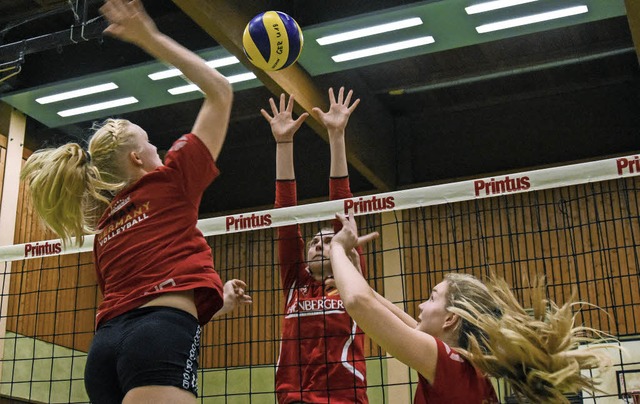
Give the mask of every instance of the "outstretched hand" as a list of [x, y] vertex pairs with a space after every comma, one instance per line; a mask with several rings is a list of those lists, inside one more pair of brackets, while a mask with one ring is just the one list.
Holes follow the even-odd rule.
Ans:
[[273, 116], [263, 109], [260, 111], [263, 116], [270, 124], [273, 135], [276, 143], [287, 142], [292, 142], [295, 134], [309, 114], [305, 112], [299, 116], [295, 121], [293, 118], [294, 95], [291, 95], [285, 108], [286, 97], [284, 93], [280, 95], [279, 109], [272, 97], [269, 100]]
[[252, 299], [250, 295], [246, 294], [245, 295], [246, 283], [241, 280], [237, 279], [232, 279], [234, 280], [227, 281], [224, 286], [224, 302], [223, 311], [228, 312], [232, 311], [240, 305], [252, 304]]
[[104, 33], [124, 41], [130, 42], [137, 45], [142, 45], [152, 36], [158, 32], [156, 25], [145, 10], [140, 0], [105, 0], [105, 4], [100, 8], [100, 12], [104, 15], [109, 24]]
[[343, 133], [347, 125], [350, 115], [356, 108], [360, 102], [359, 98], [352, 103], [350, 102], [353, 95], [353, 90], [349, 90], [346, 96], [344, 95], [345, 87], [340, 87], [338, 94], [338, 98], [336, 99], [333, 88], [328, 88], [330, 104], [328, 112], [323, 112], [320, 108], [316, 107], [312, 108], [312, 112], [323, 125], [328, 130], [330, 134], [335, 131]]
[[331, 245], [340, 244], [347, 253], [359, 246], [366, 244], [379, 237], [379, 232], [373, 232], [362, 236], [358, 236], [358, 231], [356, 222], [352, 212], [350, 212], [348, 216], [336, 212], [336, 218], [341, 222], [342, 226], [341, 230], [332, 238]]

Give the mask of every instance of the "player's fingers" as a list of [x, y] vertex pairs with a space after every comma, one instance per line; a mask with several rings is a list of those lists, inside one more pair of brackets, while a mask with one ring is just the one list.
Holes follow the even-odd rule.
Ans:
[[269, 122], [274, 118], [270, 115], [269, 115], [267, 111], [263, 109], [260, 110], [260, 111], [263, 117]]
[[377, 232], [373, 232], [359, 237], [358, 240], [357, 245], [360, 246], [367, 244], [372, 241], [378, 238], [379, 237], [379, 233]]

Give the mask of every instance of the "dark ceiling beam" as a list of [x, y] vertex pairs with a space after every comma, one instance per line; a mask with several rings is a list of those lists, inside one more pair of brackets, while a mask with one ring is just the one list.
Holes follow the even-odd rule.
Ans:
[[625, 4], [630, 28], [632, 36], [638, 57], [640, 63], [640, 3], [636, 0], [625, 0]]
[[68, 29], [47, 34], [4, 45], [0, 45], [0, 64], [9, 63], [22, 64], [26, 55], [32, 54], [76, 44], [80, 42], [103, 38], [103, 30], [107, 27], [106, 22], [102, 19], [98, 19], [93, 21], [72, 26]]
[[[272, 94], [278, 96], [282, 93], [295, 94], [297, 103], [295, 112], [299, 114], [305, 111], [311, 113], [312, 108], [317, 106], [327, 111], [328, 105], [326, 90], [320, 90], [308, 73], [296, 64], [282, 71], [266, 72], [255, 67], [246, 59], [242, 47], [242, 34], [247, 23], [255, 14], [265, 10], [260, 8], [260, 1], [211, 0], [172, 0], [179, 7], [220, 45], [237, 57], [247, 68], [251, 70]], [[366, 122], [355, 113], [350, 119], [347, 138], [348, 162], [380, 191], [394, 190], [396, 185], [394, 141], [391, 130], [391, 117], [380, 114], [375, 118], [378, 122]], [[328, 142], [326, 130], [318, 120], [312, 115], [305, 122], [320, 136]], [[364, 101], [374, 103], [375, 99], [373, 95], [358, 94]], [[370, 116], [365, 113], [360, 116]]]

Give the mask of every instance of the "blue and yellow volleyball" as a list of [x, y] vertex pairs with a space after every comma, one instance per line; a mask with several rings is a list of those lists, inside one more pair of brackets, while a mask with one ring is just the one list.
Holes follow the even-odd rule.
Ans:
[[303, 46], [303, 34], [297, 22], [287, 14], [279, 11], [266, 11], [255, 16], [247, 25], [243, 34], [243, 46], [245, 54], [252, 63], [259, 68], [266, 71], [273, 71], [283, 69], [293, 64], [300, 56]]

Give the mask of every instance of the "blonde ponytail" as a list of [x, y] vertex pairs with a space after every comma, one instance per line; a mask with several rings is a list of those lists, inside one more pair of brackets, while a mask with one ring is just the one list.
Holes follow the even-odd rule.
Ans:
[[127, 185], [127, 175], [124, 171], [122, 159], [126, 151], [134, 146], [133, 137], [126, 130], [129, 121], [123, 120], [107, 119], [102, 125], [94, 126], [95, 132], [89, 142], [89, 151], [84, 151], [78, 143], [69, 143], [57, 148], [48, 148], [37, 151], [31, 155], [23, 167], [21, 178], [27, 182], [35, 209], [46, 225], [58, 235], [66, 245], [74, 236], [78, 245], [82, 244], [85, 234], [94, 233], [99, 219], [115, 194]]
[[[461, 316], [465, 336], [460, 335], [460, 340], [467, 340], [466, 344], [460, 346], [459, 352], [485, 374], [506, 380], [519, 398], [526, 398], [537, 403], [569, 403], [564, 393], [574, 393], [582, 389], [597, 390], [598, 381], [581, 373], [583, 369], [605, 368], [611, 363], [604, 349], [610, 345], [599, 344], [577, 349], [585, 343], [606, 341], [597, 330], [574, 325], [578, 312], [572, 309], [579, 303], [569, 302], [560, 307], [546, 299], [543, 278], [537, 279], [531, 287], [532, 310], [524, 310], [504, 280], [493, 278], [485, 285], [476, 279], [464, 279], [465, 275], [452, 274], [448, 279], [450, 289], [453, 293], [448, 310]], [[466, 289], [472, 289], [475, 293], [469, 294]]]

